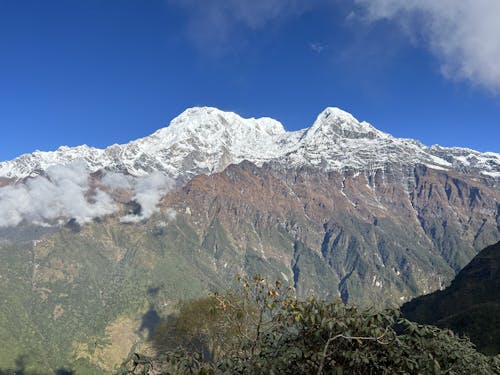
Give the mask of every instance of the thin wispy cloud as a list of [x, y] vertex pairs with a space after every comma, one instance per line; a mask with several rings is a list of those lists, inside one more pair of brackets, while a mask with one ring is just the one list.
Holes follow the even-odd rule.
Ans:
[[309, 46], [312, 51], [318, 54], [320, 54], [325, 51], [328, 47], [328, 45], [320, 43], [310, 43]]
[[369, 21], [390, 20], [398, 23], [406, 34], [414, 40], [423, 40], [427, 47], [439, 60], [441, 71], [446, 78], [454, 80], [465, 80], [476, 86], [482, 87], [497, 93], [500, 89], [500, 23], [498, 17], [500, 13], [500, 2], [496, 0], [394, 0], [354, 0], [366, 10], [365, 15]]
[[169, 2], [184, 9], [187, 15], [187, 33], [192, 42], [202, 51], [215, 54], [220, 54], [235, 44], [235, 35], [243, 31], [257, 31], [268, 27], [271, 23], [300, 15], [323, 0], [254, 0], [250, 1], [242, 0], [207, 0], [203, 1], [193, 0], [169, 0]]

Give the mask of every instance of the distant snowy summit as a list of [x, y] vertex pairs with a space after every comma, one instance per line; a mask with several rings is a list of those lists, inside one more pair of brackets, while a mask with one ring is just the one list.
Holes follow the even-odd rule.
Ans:
[[447, 170], [451, 169], [500, 179], [500, 153], [484, 153], [464, 148], [448, 148], [437, 146], [428, 147], [413, 139], [396, 138], [375, 128], [367, 122], [360, 122], [350, 114], [338, 108], [327, 108], [321, 112], [311, 127], [299, 131], [287, 132], [281, 123], [271, 118], [245, 119], [232, 112], [226, 112], [210, 107], [194, 107], [186, 110], [172, 121], [168, 127], [160, 129], [151, 135], [122, 145], [113, 145], [103, 150], [86, 146], [70, 147], [64, 146], [53, 152], [34, 152], [0, 164], [0, 177], [17, 179], [43, 174], [48, 167], [59, 165], [68, 165], [78, 161], [83, 161], [91, 173], [102, 169], [139, 176], [159, 171], [173, 178], [186, 179], [202, 173], [208, 174], [221, 171], [231, 164], [247, 160], [260, 166], [266, 162], [274, 162], [289, 167], [311, 166], [327, 171], [350, 169], [366, 171], [384, 168], [389, 165], [406, 167], [422, 164], [435, 169]]

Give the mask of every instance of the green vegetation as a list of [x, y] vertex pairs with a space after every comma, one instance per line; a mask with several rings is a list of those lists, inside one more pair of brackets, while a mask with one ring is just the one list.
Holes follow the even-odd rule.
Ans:
[[[153, 303], [154, 310], [180, 298], [192, 298], [205, 294], [217, 284], [217, 277], [192, 260], [193, 254], [180, 252], [176, 249], [198, 246], [197, 238], [192, 236], [179, 222], [179, 229], [152, 233], [157, 228], [153, 222], [150, 226], [123, 226], [110, 221], [90, 224], [77, 233], [64, 229], [37, 244], [7, 245], [0, 246], [0, 338], [2, 345], [0, 352], [0, 370], [19, 369], [15, 362], [22, 358], [25, 373], [53, 374], [60, 368], [67, 368], [77, 374], [100, 374], [113, 372], [113, 367], [120, 364], [135, 344], [144, 341], [150, 333], [148, 324], [143, 325], [142, 318]], [[201, 274], [213, 280], [207, 280]]]
[[158, 354], [149, 357], [134, 353], [122, 366], [119, 374], [150, 374], [156, 371], [174, 374], [436, 374], [498, 374], [500, 370], [500, 357], [488, 357], [478, 352], [467, 338], [460, 338], [448, 330], [416, 324], [401, 318], [396, 310], [375, 311], [346, 305], [339, 300], [332, 302], [321, 301], [312, 297], [303, 302], [292, 297], [292, 288], [284, 288], [279, 281], [270, 285], [261, 277], [256, 275], [251, 281], [241, 280], [241, 289], [186, 302], [181, 305], [178, 315], [169, 317], [162, 322], [152, 342]]

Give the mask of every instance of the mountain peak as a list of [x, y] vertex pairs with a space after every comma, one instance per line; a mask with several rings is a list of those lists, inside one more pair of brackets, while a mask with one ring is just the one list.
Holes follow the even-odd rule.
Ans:
[[378, 130], [370, 124], [366, 122], [360, 122], [351, 114], [337, 107], [326, 107], [318, 116], [316, 120], [311, 127], [307, 131], [304, 136], [304, 138], [348, 138], [354, 139], [365, 138], [369, 139], [380, 138], [387, 138], [389, 135]]
[[357, 121], [357, 120], [352, 114], [337, 107], [327, 107], [318, 115], [318, 119], [320, 117], [329, 118], [327, 117], [332, 117], [344, 120], [344, 121], [349, 122]]
[[184, 111], [172, 121], [168, 128], [172, 129], [190, 127], [191, 129], [206, 128], [213, 130], [215, 128], [226, 128], [231, 131], [237, 131], [242, 129], [246, 130], [252, 128], [259, 132], [264, 132], [270, 135], [284, 134], [286, 131], [282, 124], [278, 121], [268, 117], [258, 118], [244, 118], [234, 112], [228, 111], [224, 111], [214, 107], [191, 107]]

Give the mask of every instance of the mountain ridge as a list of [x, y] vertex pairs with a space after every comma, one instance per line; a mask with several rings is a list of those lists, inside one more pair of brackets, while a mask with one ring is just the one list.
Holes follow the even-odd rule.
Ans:
[[73, 147], [62, 146], [55, 151], [43, 152], [39, 151], [0, 163], [0, 177], [18, 179], [39, 175], [43, 170], [55, 165], [67, 165], [77, 160], [83, 160], [91, 173], [101, 169], [141, 176], [158, 171], [170, 177], [186, 181], [191, 177], [201, 173], [208, 174], [221, 171], [229, 165], [248, 160], [259, 166], [266, 162], [272, 162], [299, 167], [306, 165], [315, 166], [327, 171], [348, 168], [360, 170], [383, 168], [388, 163], [406, 165], [423, 164], [436, 169], [454, 169], [492, 179], [495, 184], [500, 180], [500, 154], [491, 152], [483, 153], [465, 148], [456, 147], [426, 146], [416, 140], [394, 137], [377, 129], [367, 122], [361, 122], [349, 113], [335, 107], [329, 107], [320, 113], [311, 127], [296, 131], [286, 131], [281, 123], [268, 117], [245, 119], [233, 112], [225, 112], [213, 107], [194, 107], [188, 109], [172, 120], [168, 127], [162, 128], [150, 135], [121, 145], [115, 144], [103, 149], [94, 148], [85, 145]]
[[446, 289], [418, 297], [404, 304], [401, 309], [404, 316], [422, 324], [431, 324], [443, 328], [449, 328], [461, 335], [468, 335], [479, 349], [489, 355], [494, 355], [500, 352], [499, 326], [500, 318], [500, 242], [496, 243], [483, 249], [461, 270]]

